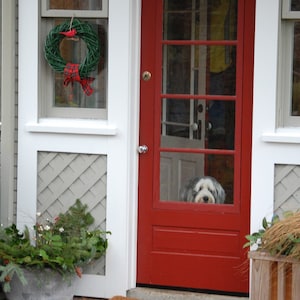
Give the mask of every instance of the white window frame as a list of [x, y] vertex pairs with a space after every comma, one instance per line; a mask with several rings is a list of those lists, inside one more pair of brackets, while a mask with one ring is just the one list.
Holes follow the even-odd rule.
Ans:
[[[51, 22], [47, 22], [50, 17], [52, 19], [61, 17], [66, 18], [81, 17], [79, 18], [93, 19], [108, 18], [108, 0], [102, 0], [102, 11], [98, 10], [94, 11], [90, 10], [60, 10], [48, 9], [48, 0], [41, 0], [41, 7], [40, 36], [44, 37], [40, 40], [40, 56], [39, 71], [41, 80], [39, 84], [39, 119], [49, 118], [86, 119], [107, 120], [107, 89], [106, 92], [106, 108], [88, 108], [66, 107], [57, 107], [52, 105], [52, 100], [53, 102], [55, 92], [53, 87], [54, 83], [54, 72], [49, 68], [45, 59], [44, 60], [43, 46], [43, 42], [48, 33], [52, 29]], [[108, 80], [107, 77], [107, 69], [106, 72], [106, 81]], [[109, 84], [106, 82], [106, 88]]]
[[290, 10], [291, 0], [282, 0], [282, 18], [285, 19], [300, 19], [300, 11], [292, 11]]
[[292, 104], [292, 84], [293, 78], [292, 74], [293, 70], [293, 54], [294, 28], [294, 21], [300, 21], [300, 12], [295, 12], [290, 10], [290, 0], [282, 0], [281, 20], [280, 24], [279, 33], [280, 31], [279, 40], [279, 59], [278, 64], [279, 68], [278, 77], [278, 106], [279, 108], [277, 112], [277, 127], [300, 127], [300, 116], [291, 116]]

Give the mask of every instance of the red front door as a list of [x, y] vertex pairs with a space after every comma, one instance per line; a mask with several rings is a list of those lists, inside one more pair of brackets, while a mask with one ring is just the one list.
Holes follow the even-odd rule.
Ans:
[[137, 284], [242, 293], [248, 293], [248, 271], [244, 247], [245, 237], [249, 230], [251, 144], [252, 86], [254, 19], [254, 0], [142, 0], [141, 108], [140, 117], [140, 145], [148, 146], [148, 151], [140, 155], [139, 178], [138, 268]]

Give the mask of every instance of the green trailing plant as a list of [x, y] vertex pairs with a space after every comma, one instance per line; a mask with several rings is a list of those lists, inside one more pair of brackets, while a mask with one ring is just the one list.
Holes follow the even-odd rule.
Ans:
[[253, 246], [254, 250], [267, 252], [273, 256], [285, 256], [293, 259], [300, 260], [300, 212], [286, 212], [281, 220], [278, 216], [274, 216], [270, 222], [268, 222], [265, 217], [262, 222], [262, 228], [258, 231], [246, 236], [246, 239], [249, 241], [243, 246], [246, 247]]
[[272, 219], [271, 221], [267, 221], [266, 217], [263, 218], [262, 223], [262, 228], [258, 230], [258, 231], [248, 235], [246, 235], [246, 239], [249, 241], [244, 244], [244, 248], [249, 247], [249, 246], [252, 247], [254, 246], [256, 250], [258, 250], [262, 248], [262, 240], [267, 229], [271, 227], [273, 225], [278, 221], [279, 221], [279, 218], [276, 214]]
[[80, 278], [82, 273], [81, 268], [92, 261], [100, 258], [106, 251], [108, 244], [106, 237], [110, 232], [104, 232], [98, 229], [90, 230], [95, 220], [87, 210], [87, 205], [83, 205], [79, 199], [69, 209], [66, 213], [61, 213], [53, 222], [48, 220], [45, 224], [38, 223], [33, 226], [33, 235], [27, 226], [22, 232], [18, 230], [15, 224], [5, 228], [0, 227], [0, 282], [2, 282], [3, 289], [6, 293], [10, 291], [10, 281], [16, 275], [24, 285], [27, 282], [23, 272], [23, 268], [32, 269], [51, 269], [59, 273], [64, 277], [68, 275], [77, 274]]

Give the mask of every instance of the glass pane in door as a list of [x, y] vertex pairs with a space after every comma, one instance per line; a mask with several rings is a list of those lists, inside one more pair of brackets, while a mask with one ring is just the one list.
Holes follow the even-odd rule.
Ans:
[[235, 82], [236, 72], [235, 68], [236, 62], [236, 46], [206, 46], [184, 45], [163, 45], [163, 93], [186, 94], [195, 94], [226, 95], [235, 95]]
[[236, 114], [236, 72], [237, 0], [164, 0], [164, 10], [162, 52], [162, 78], [161, 119], [160, 188], [160, 201], [178, 201], [211, 204], [234, 204], [234, 162]]

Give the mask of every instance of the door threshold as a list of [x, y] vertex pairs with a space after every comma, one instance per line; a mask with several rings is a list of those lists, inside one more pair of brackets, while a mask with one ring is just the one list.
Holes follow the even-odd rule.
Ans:
[[245, 296], [221, 295], [214, 294], [210, 293], [204, 293], [178, 290], [162, 288], [152, 287], [138, 287], [128, 291], [127, 294], [128, 297], [136, 298], [142, 300], [187, 300], [185, 299], [194, 300], [249, 300], [249, 297]]

